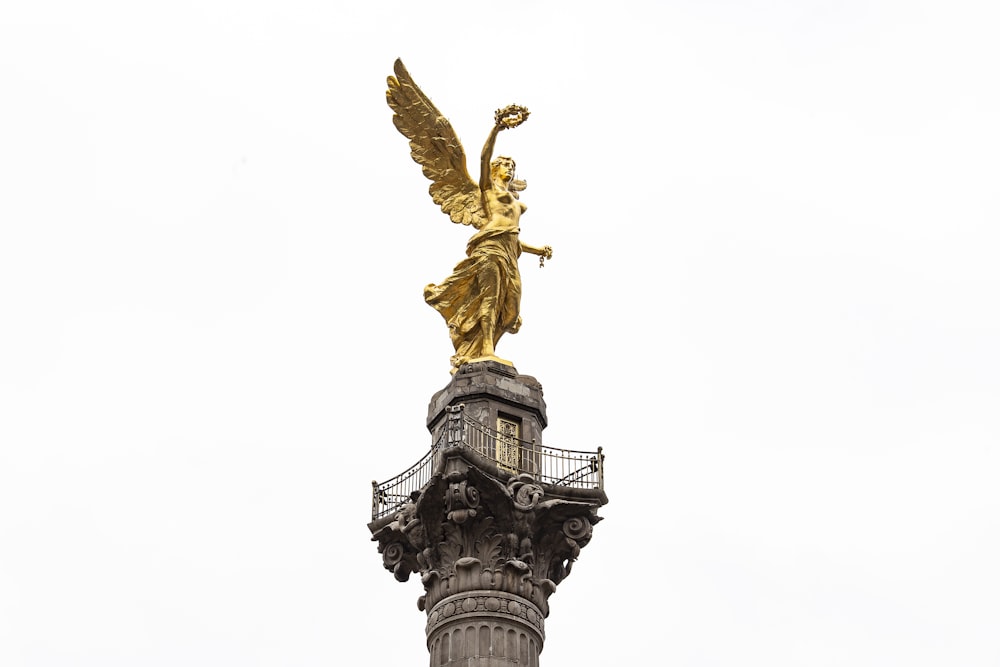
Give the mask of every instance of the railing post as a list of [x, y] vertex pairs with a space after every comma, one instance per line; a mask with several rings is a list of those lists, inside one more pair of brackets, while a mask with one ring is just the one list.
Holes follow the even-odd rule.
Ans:
[[446, 441], [446, 447], [452, 447], [460, 445], [464, 443], [464, 429], [463, 416], [464, 404], [457, 404], [459, 405], [445, 407], [447, 418], [446, 430], [447, 434]]
[[598, 488], [602, 490], [604, 485], [603, 468], [603, 447], [599, 446], [597, 450], [598, 481]]

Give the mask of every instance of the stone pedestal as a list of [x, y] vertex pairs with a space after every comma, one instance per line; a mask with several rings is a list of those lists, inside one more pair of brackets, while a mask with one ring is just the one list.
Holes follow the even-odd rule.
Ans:
[[499, 363], [482, 362], [461, 367], [447, 387], [431, 399], [427, 424], [434, 442], [429, 479], [394, 511], [368, 524], [386, 566], [400, 582], [419, 572], [424, 591], [417, 604], [427, 615], [426, 635], [431, 667], [453, 664], [469, 667], [536, 667], [545, 641], [544, 620], [549, 612], [549, 599], [590, 540], [598, 508], [607, 502], [602, 486], [602, 456], [599, 450], [590, 459], [572, 451], [574, 465], [584, 464], [581, 474], [559, 478], [563, 483], [553, 483], [547, 468], [567, 457], [541, 447], [541, 433], [546, 424], [545, 407], [539, 382]]
[[427, 426], [432, 435], [432, 442], [437, 442], [445, 425], [446, 408], [462, 404], [466, 415], [487, 428], [495, 428], [498, 419], [507, 416], [519, 422], [523, 428], [519, 439], [526, 441], [534, 441], [541, 446], [543, 428], [547, 426], [546, 408], [541, 385], [534, 377], [518, 374], [514, 367], [490, 361], [465, 364], [457, 371], [448, 385], [433, 396], [428, 407]]

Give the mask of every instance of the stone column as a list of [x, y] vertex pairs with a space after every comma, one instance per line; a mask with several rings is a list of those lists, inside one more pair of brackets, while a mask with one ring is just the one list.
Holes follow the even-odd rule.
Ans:
[[549, 612], [549, 598], [591, 538], [593, 525], [600, 520], [596, 510], [608, 501], [602, 489], [563, 486], [538, 482], [531, 467], [542, 459], [521, 456], [521, 464], [513, 469], [491, 458], [492, 445], [470, 444], [458, 425], [471, 404], [474, 422], [490, 428], [497, 418], [515, 420], [539, 444], [546, 414], [538, 382], [499, 364], [464, 366], [431, 402], [428, 423], [436, 447], [430, 480], [393, 514], [368, 524], [386, 566], [400, 582], [419, 572], [424, 591], [417, 604], [427, 615], [426, 635], [431, 667], [537, 667], [545, 639], [544, 620]]
[[543, 618], [539, 608], [518, 596], [496, 591], [473, 591], [448, 597], [440, 602], [430, 613], [427, 628], [427, 641], [431, 667], [442, 667], [459, 660], [462, 667], [538, 667], [538, 657], [544, 642]]

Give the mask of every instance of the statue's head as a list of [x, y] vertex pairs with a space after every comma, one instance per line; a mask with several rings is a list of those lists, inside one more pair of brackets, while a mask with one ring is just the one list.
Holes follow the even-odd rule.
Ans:
[[507, 181], [513, 180], [516, 167], [515, 161], [511, 158], [506, 156], [498, 156], [490, 163], [491, 169], [491, 178]]
[[499, 156], [490, 162], [491, 170], [491, 177], [494, 181], [498, 180], [504, 182], [510, 190], [516, 192], [524, 190], [527, 185], [525, 181], [514, 178], [516, 166], [515, 161], [511, 158], [507, 156]]

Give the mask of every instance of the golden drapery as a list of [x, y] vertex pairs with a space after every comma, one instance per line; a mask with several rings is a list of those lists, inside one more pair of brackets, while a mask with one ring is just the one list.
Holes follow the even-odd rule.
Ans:
[[[516, 333], [521, 324], [519, 314], [521, 291], [521, 283], [517, 261], [521, 253], [518, 229], [495, 229], [485, 228], [469, 239], [466, 258], [457, 264], [451, 275], [438, 285], [431, 284], [424, 288], [424, 299], [446, 319], [455, 352], [451, 362], [454, 369], [476, 358], [493, 358], [492, 350], [503, 333]], [[486, 346], [489, 337], [493, 338]]]

